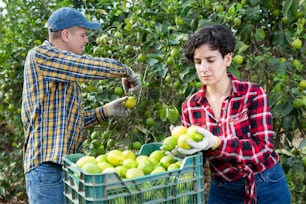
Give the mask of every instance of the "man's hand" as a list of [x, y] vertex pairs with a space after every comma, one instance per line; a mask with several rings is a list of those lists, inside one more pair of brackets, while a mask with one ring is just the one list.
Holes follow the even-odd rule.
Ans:
[[178, 151], [183, 154], [187, 154], [188, 155], [196, 153], [196, 152], [205, 151], [211, 148], [214, 149], [218, 148], [220, 144], [221, 140], [216, 136], [215, 136], [211, 133], [203, 128], [199, 127], [196, 127], [196, 131], [203, 135], [203, 140], [199, 142], [195, 142], [192, 140], [188, 140], [187, 142], [191, 147], [191, 149], [187, 150], [186, 149], [178, 148]]
[[122, 85], [125, 92], [126, 93], [132, 93], [133, 95], [137, 95], [139, 92], [141, 88], [141, 81], [139, 77], [131, 68], [127, 68], [128, 70], [128, 76], [126, 78], [122, 78]]
[[127, 101], [127, 96], [120, 98], [115, 100], [108, 103], [103, 106], [105, 113], [106, 116], [109, 117], [128, 117], [130, 115], [131, 111], [131, 109], [126, 108], [123, 104], [126, 99]]

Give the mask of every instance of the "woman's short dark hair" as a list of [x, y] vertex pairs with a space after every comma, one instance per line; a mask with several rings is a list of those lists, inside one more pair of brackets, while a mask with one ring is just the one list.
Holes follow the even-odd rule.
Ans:
[[204, 27], [199, 30], [186, 41], [184, 45], [184, 55], [187, 61], [187, 62], [192, 63], [194, 62], [194, 51], [202, 45], [205, 44], [209, 45], [211, 49], [215, 50], [219, 50], [223, 58], [226, 54], [234, 52], [236, 42], [232, 32], [224, 26], [222, 25], [212, 25], [214, 26], [210, 26]]

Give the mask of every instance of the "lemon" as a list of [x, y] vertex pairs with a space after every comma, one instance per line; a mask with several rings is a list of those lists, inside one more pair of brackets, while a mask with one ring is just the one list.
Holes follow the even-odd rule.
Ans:
[[162, 166], [166, 169], [168, 168], [170, 164], [175, 163], [176, 161], [174, 157], [170, 155], [165, 155], [165, 156], [161, 158], [160, 162]]
[[101, 154], [102, 155], [98, 155], [96, 158], [97, 163], [102, 162], [106, 162], [107, 160], [107, 155], [105, 154]]
[[82, 167], [83, 171], [85, 171], [87, 173], [94, 174], [99, 173], [103, 172], [102, 171], [96, 163], [87, 163]]
[[169, 165], [167, 169], [169, 171], [173, 170], [181, 168], [179, 167], [181, 166], [176, 163], [173, 163]]
[[152, 164], [151, 160], [141, 160], [138, 164], [137, 169], [138, 167], [141, 171], [142, 170], [145, 175], [150, 174], [153, 169], [154, 169], [154, 165]]
[[177, 143], [178, 147], [182, 148], [183, 149], [189, 149], [191, 148], [189, 144], [188, 145], [187, 140], [192, 140], [191, 136], [187, 134], [183, 134], [185, 135], [181, 135], [178, 139]]
[[126, 160], [127, 159], [131, 159], [135, 160], [136, 158], [136, 157], [133, 151], [129, 150], [125, 150], [122, 152]]
[[76, 165], [80, 167], [81, 168], [87, 163], [97, 163], [97, 162], [94, 156], [90, 156], [86, 155], [77, 160]]
[[171, 57], [176, 58], [178, 58], [180, 53], [181, 52], [177, 49], [179, 48], [173, 48], [170, 53]]
[[141, 54], [137, 57], [137, 61], [140, 62], [144, 63], [145, 62], [147, 58], [146, 55], [142, 54]]
[[178, 138], [173, 136], [169, 136], [165, 138], [162, 144], [162, 147], [160, 147], [164, 150], [169, 151], [173, 150], [176, 146], [177, 144]]
[[176, 126], [172, 129], [171, 134], [171, 135], [177, 138], [181, 136], [182, 135], [187, 133], [188, 128], [184, 126]]
[[109, 163], [105, 161], [101, 161], [103, 162], [98, 162], [97, 165], [102, 171], [102, 172], [107, 168], [112, 167], [114, 166]]
[[149, 117], [146, 119], [146, 125], [149, 127], [151, 127], [155, 125], [155, 122], [153, 118]]
[[136, 105], [136, 97], [134, 96], [129, 96], [125, 102], [124, 101], [124, 106], [127, 108], [134, 108]]
[[152, 152], [149, 156], [149, 157], [152, 161], [152, 159], [159, 161], [160, 161], [160, 160], [164, 155], [165, 157], [165, 152], [161, 150], [156, 150]]
[[155, 168], [154, 169], [150, 174], [153, 174], [165, 172], [167, 170], [165, 168], [161, 166], [158, 166]]
[[91, 138], [92, 140], [97, 139], [98, 139], [98, 132], [97, 131], [93, 131], [91, 134]]
[[297, 49], [295, 50], [301, 49], [302, 45], [302, 40], [298, 38], [294, 39], [291, 43], [291, 46], [295, 49]]
[[136, 161], [136, 160], [131, 159], [128, 159], [124, 160], [122, 165], [127, 169], [134, 168], [136, 168], [138, 164]]
[[116, 87], [115, 86], [114, 92], [116, 95], [121, 96], [122, 96], [124, 92], [122, 87], [118, 87], [120, 86]]
[[136, 150], [138, 150], [142, 147], [142, 143], [140, 141], [136, 141], [132, 143], [132, 148]]
[[119, 166], [115, 167], [116, 172], [118, 173], [121, 178], [125, 178], [126, 177], [126, 173], [127, 169], [123, 166]]
[[129, 179], [139, 177], [144, 176], [144, 173], [142, 172], [143, 171], [137, 168], [130, 168], [132, 169], [128, 169], [126, 173], [126, 178]]
[[235, 55], [233, 59], [234, 63], [238, 65], [242, 64], [244, 60], [244, 57], [240, 55]]
[[139, 155], [138, 157], [137, 155], [136, 161], [138, 164], [143, 160], [150, 160], [150, 158], [146, 155]]
[[107, 153], [107, 161], [111, 164], [115, 166], [118, 166], [122, 164], [125, 158], [123, 153], [121, 152], [123, 151], [117, 150], [111, 150], [111, 151]]
[[101, 172], [104, 173], [117, 173], [117, 171], [115, 167], [109, 167], [105, 169]]
[[121, 32], [117, 31], [114, 33], [114, 36], [117, 38], [122, 38], [123, 36]]
[[202, 140], [203, 139], [203, 135], [197, 132], [196, 130], [196, 126], [192, 125], [194, 126], [190, 126], [187, 131], [187, 134], [191, 136], [192, 139], [196, 142], [198, 142]]
[[300, 88], [306, 88], [306, 80], [301, 80], [299, 84]]

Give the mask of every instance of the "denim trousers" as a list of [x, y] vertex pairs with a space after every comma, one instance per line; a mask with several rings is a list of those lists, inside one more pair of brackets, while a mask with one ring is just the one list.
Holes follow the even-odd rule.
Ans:
[[[257, 204], [290, 204], [290, 193], [288, 187], [286, 178], [283, 170], [279, 163], [273, 167], [261, 173], [255, 174], [255, 189], [257, 197]], [[209, 192], [208, 197], [208, 204], [244, 204], [245, 189], [245, 185], [246, 179], [241, 179], [236, 181], [230, 182], [221, 182], [214, 179], [211, 179]]]
[[30, 204], [64, 204], [64, 192], [63, 173], [61, 165], [50, 163], [44, 163], [30, 171], [25, 174], [26, 184], [26, 189], [28, 200]]

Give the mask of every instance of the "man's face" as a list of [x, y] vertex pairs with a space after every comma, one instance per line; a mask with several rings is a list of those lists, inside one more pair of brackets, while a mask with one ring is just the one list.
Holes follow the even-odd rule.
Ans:
[[68, 31], [67, 49], [71, 52], [77, 54], [81, 55], [83, 51], [84, 47], [88, 42], [87, 29], [79, 27], [75, 27], [67, 29]]

